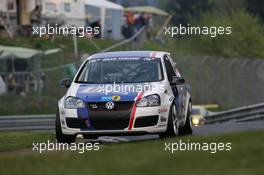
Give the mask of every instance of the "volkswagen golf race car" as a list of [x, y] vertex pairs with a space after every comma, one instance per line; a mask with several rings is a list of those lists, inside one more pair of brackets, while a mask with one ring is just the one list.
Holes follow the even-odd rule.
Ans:
[[192, 106], [190, 93], [184, 79], [179, 72], [175, 63], [169, 53], [164, 52], [142, 51], [124, 51], [122, 52], [111, 52], [95, 54], [86, 59], [81, 66], [73, 80], [67, 79], [60, 80], [61, 85], [69, 88], [64, 96], [58, 101], [58, 109], [56, 117], [56, 137], [58, 142], [69, 143], [74, 142], [78, 134], [82, 134], [85, 139], [95, 139], [100, 136], [109, 135], [130, 135], [153, 134], [158, 134], [162, 137], [169, 136], [192, 134], [192, 121], [191, 116]]

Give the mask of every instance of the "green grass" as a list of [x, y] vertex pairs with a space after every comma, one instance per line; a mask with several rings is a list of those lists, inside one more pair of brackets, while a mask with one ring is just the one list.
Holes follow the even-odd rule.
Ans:
[[54, 134], [42, 132], [1, 132], [0, 135], [0, 152], [11, 150], [15, 150], [20, 149], [27, 148], [31, 147], [33, 142], [43, 142], [47, 140], [47, 139], [54, 140]]
[[[169, 139], [117, 144], [102, 146], [99, 151], [87, 152], [83, 154], [79, 154], [76, 152], [48, 152], [40, 154], [35, 152], [23, 153], [0, 153], [0, 172], [5, 175], [12, 174], [30, 175], [37, 174], [62, 174], [66, 175], [71, 174], [96, 174], [100, 175], [107, 174], [113, 174], [117, 175], [122, 174], [140, 174], [144, 175], [148, 174], [152, 175], [159, 174], [183, 174], [221, 175], [226, 174], [235, 175], [262, 174], [264, 170], [263, 166], [264, 156], [264, 144], [261, 139], [264, 135], [264, 131], [255, 131], [253, 132], [246, 132], [233, 134], [205, 136], [179, 137]], [[193, 151], [183, 152], [178, 151], [173, 154], [164, 151], [164, 142], [179, 142], [180, 139], [185, 142], [189, 141], [192, 142], [232, 142], [232, 150], [227, 152], [217, 152], [215, 155], [208, 152]], [[18, 144], [23, 138], [17, 139]]]

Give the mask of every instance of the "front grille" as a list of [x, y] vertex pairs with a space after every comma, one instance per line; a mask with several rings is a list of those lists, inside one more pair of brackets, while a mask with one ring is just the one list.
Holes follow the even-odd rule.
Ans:
[[122, 130], [128, 127], [131, 112], [133, 105], [134, 102], [115, 102], [114, 101], [115, 105], [114, 109], [110, 110], [106, 109], [105, 104], [107, 103], [105, 102], [98, 102], [96, 103], [88, 103], [89, 120], [92, 127], [97, 130]]
[[74, 128], [83, 129], [87, 128], [86, 121], [85, 119], [73, 118], [66, 118], [66, 123], [69, 128]]
[[157, 125], [159, 117], [158, 115], [153, 115], [155, 116], [149, 116], [141, 117], [137, 118], [135, 122], [134, 127], [146, 127], [153, 126]]
[[[96, 102], [94, 103], [88, 103], [88, 107], [90, 111], [109, 111], [107, 112], [112, 111], [107, 109], [106, 108], [105, 106], [106, 102]], [[115, 106], [113, 110], [116, 111], [127, 111], [132, 109], [133, 102], [114, 102], [115, 104]]]
[[129, 118], [124, 118], [126, 119], [93, 119], [90, 121], [93, 128], [97, 130], [122, 130], [128, 127], [129, 122]]

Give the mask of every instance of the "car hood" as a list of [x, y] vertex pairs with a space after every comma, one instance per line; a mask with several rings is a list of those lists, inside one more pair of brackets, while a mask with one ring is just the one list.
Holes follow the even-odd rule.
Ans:
[[126, 84], [78, 84], [78, 86], [74, 88], [76, 89], [77, 87], [76, 95], [73, 95], [81, 99], [86, 102], [96, 102], [117, 101], [134, 101], [138, 94], [143, 91], [150, 93], [152, 92], [154, 93], [158, 93], [157, 87], [158, 87], [162, 86], [160, 82], [157, 82], [153, 83], [146, 83]]

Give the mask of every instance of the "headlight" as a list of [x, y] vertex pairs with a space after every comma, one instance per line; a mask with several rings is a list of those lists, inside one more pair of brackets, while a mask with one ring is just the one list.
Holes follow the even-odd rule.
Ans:
[[200, 115], [193, 115], [192, 118], [192, 123], [194, 126], [198, 126], [198, 125], [202, 124], [203, 117]]
[[68, 97], [67, 99], [66, 97], [65, 104], [65, 108], [72, 109], [82, 108], [85, 107], [85, 104], [82, 100], [75, 97]]
[[142, 98], [142, 99], [138, 101], [136, 105], [139, 107], [147, 107], [156, 106], [160, 106], [160, 99], [159, 95], [153, 94], [155, 95], [150, 95]]
[[197, 126], [197, 124], [198, 126], [200, 122], [198, 118], [192, 118], [192, 121], [193, 125]]

